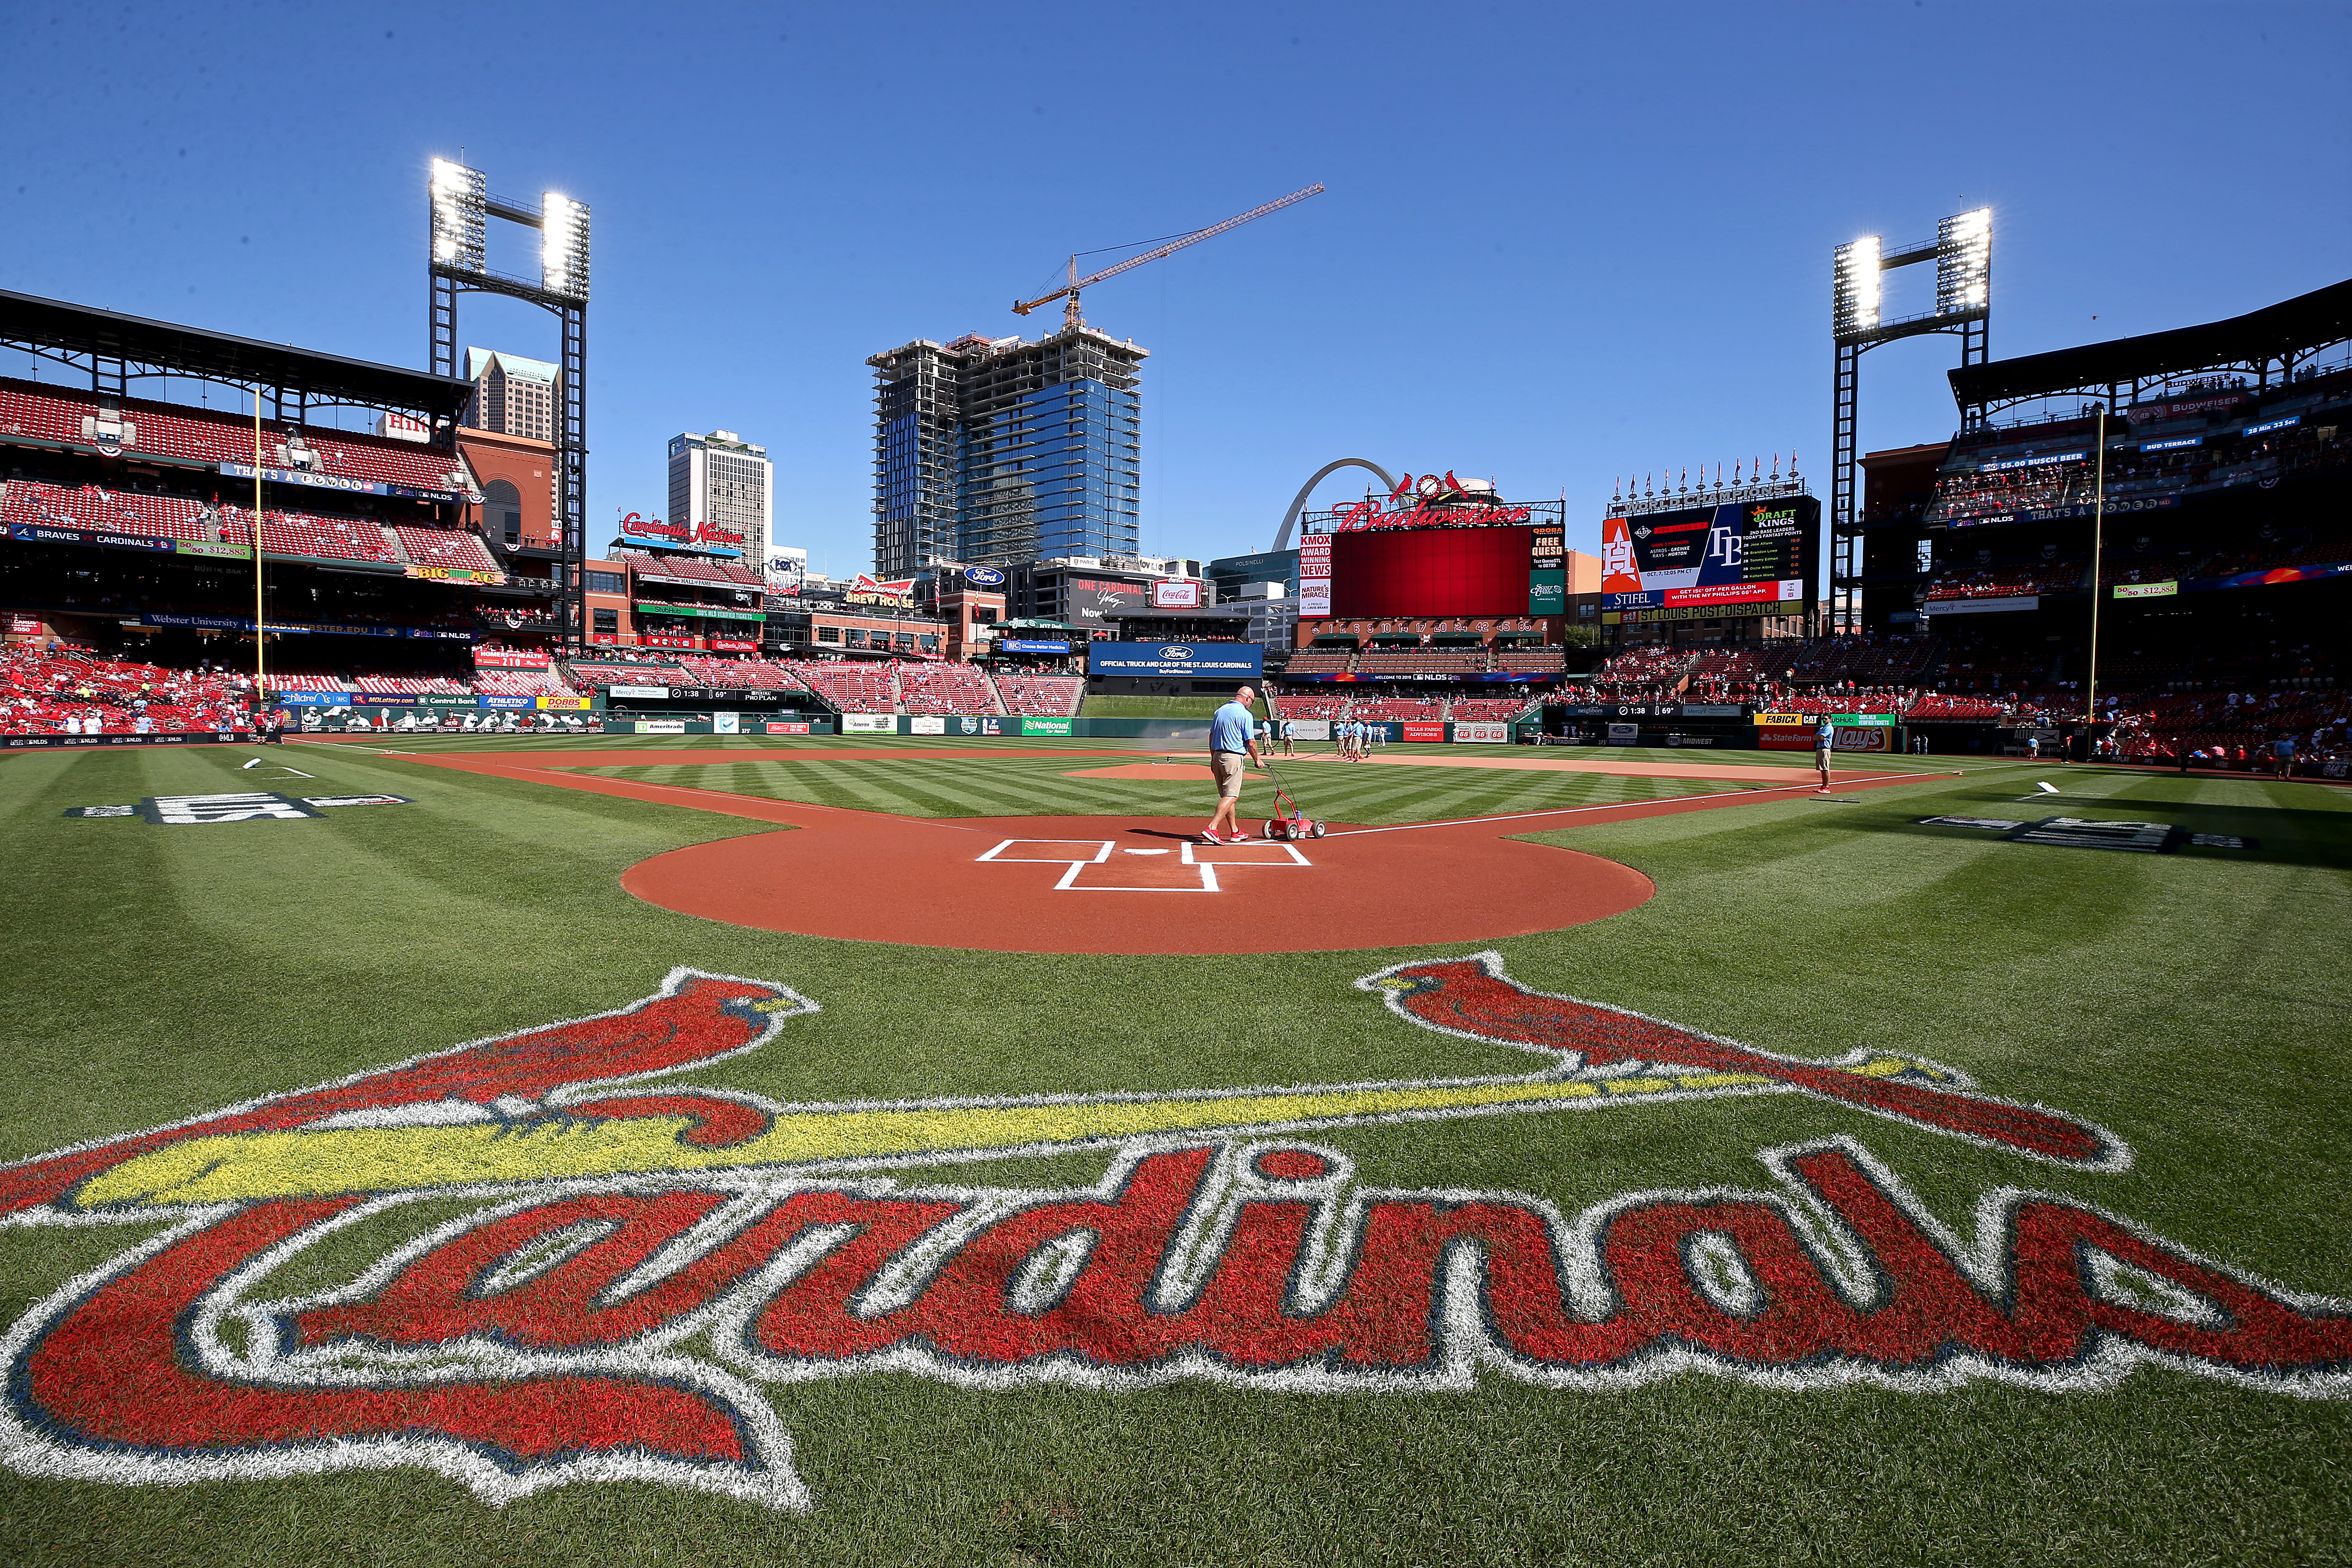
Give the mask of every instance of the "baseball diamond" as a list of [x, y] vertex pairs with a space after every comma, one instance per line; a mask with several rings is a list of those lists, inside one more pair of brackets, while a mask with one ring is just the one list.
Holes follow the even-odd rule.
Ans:
[[0, 378], [0, 1568], [2158, 1568], [2352, 1563], [2352, 307], [2339, 199], [2352, 5], [1985, 6], [851, 7], [635, 12], [526, 0], [499, 8], [20, 7], [7, 27]]

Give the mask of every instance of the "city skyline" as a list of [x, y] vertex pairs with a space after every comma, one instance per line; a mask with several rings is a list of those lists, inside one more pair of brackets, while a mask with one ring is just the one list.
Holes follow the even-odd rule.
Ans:
[[[1089, 320], [1150, 348], [1140, 435], [1141, 550], [1210, 557], [1263, 550], [1297, 485], [1335, 456], [1495, 478], [1509, 495], [1559, 495], [1594, 527], [1615, 478], [1795, 451], [1809, 475], [1828, 468], [1830, 252], [1862, 234], [1916, 243], [1952, 212], [1993, 208], [1995, 359], [2233, 316], [2340, 279], [2352, 221], [2294, 165], [2189, 137], [2165, 139], [2163, 192], [2092, 176], [2098, 153], [2157, 137], [2161, 105], [2216, 99], [2263, 102], [2272, 141], [2340, 160], [2352, 28], [2342, 7], [2180, 7], [2152, 29], [2109, 7], [1889, 8], [1867, 15], [1693, 5], [1670, 13], [1588, 15], [1518, 6], [1434, 24], [1412, 8], [1257, 10], [1207, 29], [1192, 19], [1107, 16], [1080, 37], [938, 9], [915, 28], [849, 14], [788, 19], [723, 8], [715, 22], [736, 44], [714, 61], [677, 26], [604, 27], [602, 12], [462, 14], [474, 46], [546, 61], [495, 101], [434, 68], [458, 12], [409, 11], [387, 26], [263, 5], [279, 68], [265, 84], [234, 68], [227, 38], [199, 16], [144, 10], [126, 31], [76, 15], [17, 33], [21, 90], [4, 114], [17, 153], [0, 205], [12, 232], [43, 237], [12, 258], [5, 288], [388, 363], [424, 363], [424, 177], [432, 156], [460, 157], [524, 199], [555, 189], [594, 205], [598, 226], [587, 518], [661, 510], [667, 481], [654, 445], [682, 428], [762, 430], [793, 483], [776, 528], [835, 576], [871, 565], [871, 408], [861, 360], [878, 344], [1017, 330], [1008, 302], [1054, 282], [1069, 253], [1149, 244], [1315, 178], [1330, 188], [1318, 200], [1088, 291]], [[984, 200], [938, 148], [961, 110], [922, 102], [878, 121], [866, 110], [897, 75], [958, 71], [1013, 83], [1078, 75], [1118, 65], [1131, 110], [1107, 136], [1090, 110], [1014, 89], [989, 127], [1005, 174]], [[1955, 421], [1939, 342], [1872, 355], [1862, 444], [1874, 449], [1942, 438]], [[524, 306], [469, 301], [469, 339], [552, 360], [551, 326]], [[691, 81], [715, 118], [687, 137], [635, 113], [561, 114], [559, 101], [660, 102]], [[678, 178], [712, 144], [781, 150], [730, 163], [730, 222], [709, 227], [709, 183]], [[138, 152], [72, 134], [93, 112], [135, 103]], [[1415, 61], [1413, 88], [1350, 108], [1335, 84], [1381, 82], [1403, 51]], [[330, 177], [285, 200], [283, 149], [298, 138]], [[894, 223], [952, 211], [953, 244], [911, 241]], [[493, 268], [535, 271], [492, 236]]]

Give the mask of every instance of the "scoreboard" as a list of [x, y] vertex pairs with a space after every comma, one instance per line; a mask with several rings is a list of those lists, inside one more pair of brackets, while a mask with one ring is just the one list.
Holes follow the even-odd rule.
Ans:
[[1820, 504], [1813, 497], [1800, 495], [1701, 506], [1634, 517], [1609, 517], [1602, 524], [1602, 621], [1608, 625], [1668, 620], [1798, 615], [1806, 612], [1818, 591]]
[[1566, 590], [1564, 530], [1556, 522], [1534, 525], [1351, 531], [1307, 535], [1300, 543], [1300, 617], [1424, 617], [1558, 616], [1564, 613]]

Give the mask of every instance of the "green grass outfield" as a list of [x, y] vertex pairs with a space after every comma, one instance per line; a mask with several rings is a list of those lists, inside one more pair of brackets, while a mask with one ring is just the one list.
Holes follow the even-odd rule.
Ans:
[[1087, 694], [1082, 700], [1081, 714], [1089, 718], [1113, 717], [1127, 718], [1209, 718], [1226, 699], [1216, 697], [1181, 697]]
[[[896, 1371], [761, 1384], [815, 1503], [803, 1516], [637, 1480], [563, 1484], [492, 1509], [457, 1481], [415, 1468], [131, 1487], [0, 1468], [0, 1563], [23, 1564], [843, 1563], [847, 1564], [2323, 1563], [2352, 1561], [2352, 1405], [2145, 1366], [2102, 1392], [2053, 1393], [1984, 1381], [1938, 1392], [1778, 1389], [1689, 1371], [1616, 1392], [1547, 1390], [1490, 1371], [1448, 1393], [1298, 1393], [1184, 1380], [1125, 1394], [1043, 1383], [990, 1390]], [[1334, 1082], [1527, 1071], [1523, 1055], [1410, 1026], [1351, 984], [1422, 949], [1192, 959], [982, 953], [803, 939], [665, 912], [620, 890], [626, 868], [672, 847], [773, 830], [767, 823], [422, 766], [399, 753], [642, 752], [627, 777], [922, 816], [1198, 812], [1202, 787], [1062, 776], [1112, 744], [654, 737], [289, 745], [247, 772], [247, 746], [30, 752], [0, 759], [9, 914], [0, 1040], [0, 1158], [19, 1159], [645, 997], [674, 963], [785, 984], [823, 1004], [757, 1052], [671, 1079], [793, 1102]], [[1826, 1057], [1864, 1045], [1950, 1063], [1996, 1095], [2053, 1106], [2111, 1128], [2136, 1153], [2120, 1173], [2067, 1171], [1791, 1094], [1318, 1131], [1370, 1186], [1525, 1193], [1570, 1214], [1625, 1193], [1765, 1184], [1759, 1149], [1853, 1136], [1963, 1233], [1983, 1194], [2021, 1185], [2114, 1211], [2198, 1253], [2302, 1291], [2351, 1297], [2352, 799], [2342, 787], [2035, 764], [1893, 758], [1960, 777], [1535, 834], [1632, 865], [1658, 885], [1650, 903], [1592, 925], [1496, 942], [1515, 979], [1797, 1056]], [[1318, 816], [1386, 824], [1741, 788], [1737, 783], [1300, 764], [1293, 777]], [[61, 816], [68, 808], [239, 788], [410, 796], [305, 821], [181, 827]], [[0, 1322], [163, 1226], [0, 1227]], [[2026, 845], [1913, 820], [1933, 815], [2152, 819], [2250, 844], [2148, 855]], [[479, 1205], [454, 1198], [413, 1205], [308, 1258], [270, 1293], [337, 1284], [397, 1240]], [[1062, 1187], [1099, 1179], [1109, 1157], [1082, 1152], [912, 1171], [909, 1184]], [[1615, 750], [1607, 754], [1802, 779], [1804, 757]], [[788, 750], [808, 759], [681, 765], [666, 752]], [[824, 763], [828, 751], [941, 750], [963, 755]], [[676, 1353], [719, 1364], [692, 1337]]]

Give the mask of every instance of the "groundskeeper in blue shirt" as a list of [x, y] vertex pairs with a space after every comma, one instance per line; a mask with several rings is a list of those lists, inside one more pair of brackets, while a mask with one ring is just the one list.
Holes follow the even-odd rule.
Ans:
[[1216, 710], [1211, 722], [1210, 751], [1246, 753], [1249, 750], [1255, 726], [1251, 710], [1237, 701], [1229, 701]]

